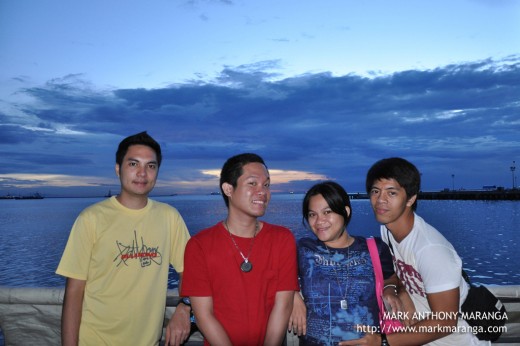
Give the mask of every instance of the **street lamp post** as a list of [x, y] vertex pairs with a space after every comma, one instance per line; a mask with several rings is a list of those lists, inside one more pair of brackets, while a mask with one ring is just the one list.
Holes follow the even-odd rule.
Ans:
[[451, 175], [452, 179], [452, 191], [454, 191], [455, 190], [454, 185], [454, 179], [455, 175], [453, 174]]
[[515, 161], [513, 161], [513, 164], [510, 168], [512, 175], [512, 189], [515, 189], [515, 169], [516, 171]]

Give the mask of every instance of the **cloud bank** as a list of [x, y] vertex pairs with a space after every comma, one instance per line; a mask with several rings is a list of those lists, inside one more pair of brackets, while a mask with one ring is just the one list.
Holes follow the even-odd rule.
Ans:
[[517, 159], [520, 139], [520, 56], [512, 56], [501, 60], [488, 60], [448, 65], [429, 70], [411, 70], [367, 77], [356, 75], [333, 76], [328, 73], [308, 74], [280, 80], [266, 71], [278, 62], [268, 61], [246, 66], [226, 67], [214, 81], [193, 80], [159, 89], [104, 89], [92, 85], [80, 75], [69, 75], [38, 86], [29, 86], [22, 75], [16, 78], [20, 86], [14, 100], [1, 100], [0, 123], [0, 154], [4, 159], [0, 171], [0, 190], [6, 192], [26, 187], [34, 190], [41, 180], [41, 192], [63, 194], [72, 190], [71, 183], [78, 180], [76, 192], [98, 194], [110, 187], [116, 190], [119, 184], [114, 174], [115, 149], [120, 140], [128, 135], [146, 130], [163, 145], [164, 160], [156, 193], [204, 193], [218, 190], [218, 178], [208, 171], [218, 171], [227, 157], [242, 152], [255, 152], [263, 156], [273, 173], [273, 190], [278, 191], [304, 191], [316, 180], [335, 179], [352, 192], [363, 191], [364, 176], [371, 164], [384, 157], [401, 156], [415, 162], [423, 176], [423, 190], [437, 190], [454, 185], [458, 188], [479, 188], [485, 185], [511, 186], [511, 163]]

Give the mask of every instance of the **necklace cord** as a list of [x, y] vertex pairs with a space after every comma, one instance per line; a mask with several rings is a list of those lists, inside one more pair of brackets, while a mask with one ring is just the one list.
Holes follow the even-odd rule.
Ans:
[[244, 255], [238, 246], [238, 245], [234, 239], [234, 238], [227, 223], [227, 218], [224, 222], [225, 227], [228, 232], [233, 243], [243, 259], [245, 263], [249, 263], [249, 258], [251, 254], [252, 249], [257, 233], [259, 229], [259, 224], [258, 220], [256, 220], [255, 229], [253, 236], [253, 238], [250, 244], [247, 256], [248, 257], [244, 256]]
[[323, 243], [326, 249], [329, 256], [331, 263], [332, 261], [331, 266], [334, 272], [334, 273], [339, 290], [339, 292], [344, 302], [345, 301], [346, 301], [347, 292], [348, 292], [347, 288], [349, 279], [349, 270], [350, 264], [349, 266], [350, 258], [350, 247], [353, 243], [348, 246], [347, 249], [347, 264], [346, 262], [347, 270], [347, 279], [345, 285], [345, 294], [343, 294], [343, 292], [342, 288], [340, 284], [339, 277], [335, 268], [335, 267], [332, 255], [328, 247], [325, 243]]

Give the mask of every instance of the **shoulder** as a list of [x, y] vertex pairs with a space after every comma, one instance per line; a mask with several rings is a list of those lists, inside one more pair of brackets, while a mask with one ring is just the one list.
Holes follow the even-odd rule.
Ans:
[[319, 241], [315, 238], [305, 237], [303, 238], [301, 238], [298, 242], [298, 247], [302, 248], [306, 247], [309, 248], [314, 248], [319, 245]]
[[354, 245], [355, 250], [356, 249], [363, 250], [367, 250], [368, 252], [368, 242], [369, 238], [374, 240], [379, 253], [381, 253], [384, 251], [389, 251], [388, 249], [388, 245], [383, 241], [381, 237], [368, 237], [368, 238], [361, 236], [353, 236], [353, 237], [356, 241]]
[[415, 231], [416, 241], [417, 244], [422, 245], [422, 247], [435, 246], [444, 246], [451, 247], [451, 243], [433, 226], [426, 222], [423, 218], [416, 214], [415, 215], [414, 226], [413, 231]]
[[112, 197], [104, 199], [89, 206], [88, 206], [80, 212], [80, 216], [83, 216], [95, 214], [99, 213], [100, 210], [104, 210], [110, 208], [114, 208], [116, 207], [115, 196], [112, 196]]
[[384, 248], [388, 248], [388, 245], [383, 241], [381, 237], [373, 237], [375, 241], [378, 248], [379, 249]]
[[271, 224], [267, 222], [263, 221], [262, 220], [263, 225], [262, 230], [263, 233], [273, 237], [289, 237], [294, 238], [294, 236], [292, 232], [287, 228], [283, 226]]
[[158, 209], [162, 211], [164, 211], [173, 212], [178, 214], [178, 212], [176, 208], [169, 204], [155, 200], [151, 199], [149, 199], [148, 202], [150, 203], [150, 207], [153, 209]]
[[207, 239], [212, 239], [220, 237], [224, 234], [221, 229], [222, 228], [223, 230], [223, 226], [221, 226], [221, 222], [218, 223], [212, 226], [202, 230], [197, 233], [190, 238], [190, 241], [194, 242], [197, 241], [204, 241]]

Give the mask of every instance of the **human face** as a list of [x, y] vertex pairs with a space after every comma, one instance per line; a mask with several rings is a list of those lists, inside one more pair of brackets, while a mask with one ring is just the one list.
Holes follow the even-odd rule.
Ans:
[[159, 168], [155, 151], [149, 147], [144, 145], [133, 145], [129, 147], [127, 152], [123, 159], [121, 166], [116, 163], [116, 172], [120, 179], [121, 183], [121, 198], [132, 197], [148, 197], [149, 192], [154, 188], [158, 173]]
[[414, 214], [411, 208], [417, 196], [408, 197], [404, 188], [394, 179], [380, 179], [374, 183], [370, 192], [370, 201], [376, 218], [379, 223], [384, 224], [392, 231], [395, 226], [399, 227], [399, 226], [408, 224], [409, 219], [408, 218]]
[[229, 198], [229, 206], [230, 212], [240, 212], [250, 216], [259, 217], [264, 215], [271, 196], [270, 187], [270, 177], [266, 167], [262, 163], [253, 162], [247, 164], [242, 167], [243, 174], [238, 178], [236, 188], [228, 183], [223, 183], [223, 190]]
[[[312, 196], [309, 200], [309, 211], [306, 217], [308, 223], [316, 237], [327, 245], [333, 247], [342, 247], [347, 245], [348, 236], [345, 230], [345, 220], [343, 216], [332, 211], [325, 199], [321, 194]], [[346, 205], [347, 213], [350, 214], [350, 209]]]

